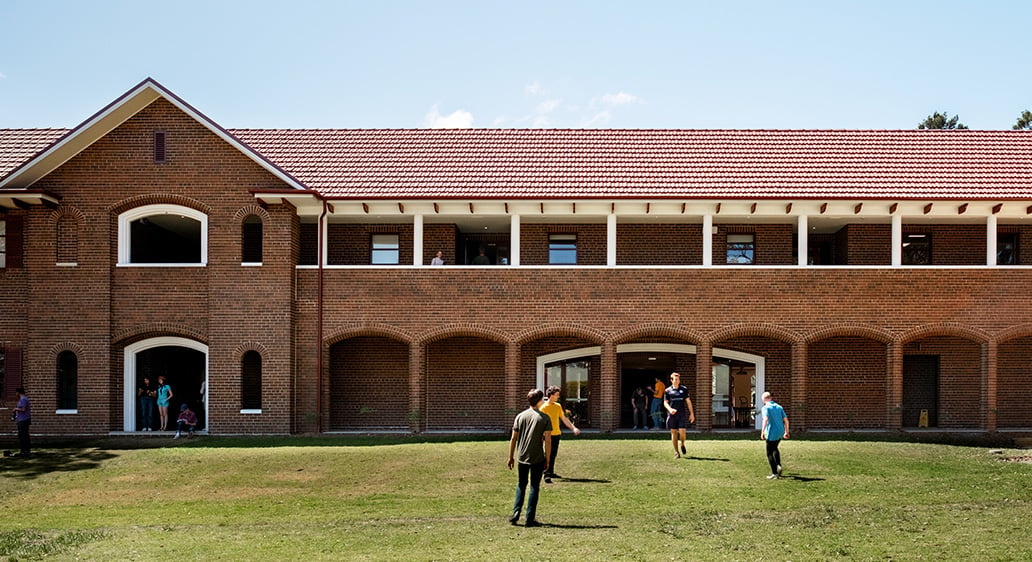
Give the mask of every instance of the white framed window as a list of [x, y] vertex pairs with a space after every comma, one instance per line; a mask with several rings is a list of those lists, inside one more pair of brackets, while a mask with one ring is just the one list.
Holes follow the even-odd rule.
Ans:
[[207, 214], [184, 206], [165, 204], [156, 204], [139, 207], [122, 213], [118, 219], [118, 265], [151, 266], [204, 266], [207, 262]]
[[370, 263], [373, 265], [396, 265], [400, 263], [400, 255], [399, 234], [373, 234], [371, 238], [371, 259]]
[[727, 264], [748, 265], [755, 263], [755, 242], [753, 234], [727, 234], [726, 253], [726, 260]]
[[549, 265], [577, 265], [577, 234], [549, 234]]

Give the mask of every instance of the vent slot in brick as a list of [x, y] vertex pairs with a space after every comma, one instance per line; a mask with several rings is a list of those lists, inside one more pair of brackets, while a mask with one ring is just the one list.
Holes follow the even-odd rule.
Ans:
[[166, 135], [165, 131], [154, 131], [154, 163], [166, 163]]

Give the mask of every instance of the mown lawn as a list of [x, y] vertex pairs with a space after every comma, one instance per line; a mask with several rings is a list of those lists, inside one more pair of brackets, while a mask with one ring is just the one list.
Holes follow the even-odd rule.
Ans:
[[782, 444], [786, 478], [769, 482], [761, 441], [700, 438], [690, 441], [688, 458], [673, 460], [669, 442], [659, 433], [647, 438], [565, 438], [556, 469], [567, 478], [545, 486], [538, 511], [545, 528], [511, 527], [506, 520], [513, 498], [515, 474], [506, 469], [507, 440], [435, 441], [372, 439], [253, 439], [201, 438], [161, 448], [115, 448], [103, 440], [84, 447], [39, 449], [34, 459], [1, 459], [0, 498], [0, 559], [107, 560], [208, 559], [297, 560], [375, 559], [380, 560], [801, 560], [858, 559], [901, 560], [1032, 560], [1032, 464], [1004, 460], [1026, 453], [1015, 449], [992, 454], [989, 448], [909, 443], [794, 440]]

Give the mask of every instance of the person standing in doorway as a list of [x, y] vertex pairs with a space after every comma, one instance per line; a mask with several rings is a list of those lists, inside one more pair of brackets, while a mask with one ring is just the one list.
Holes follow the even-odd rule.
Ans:
[[485, 254], [485, 249], [481, 247], [479, 253], [472, 261], [472, 265], [490, 265], [490, 260]]
[[171, 387], [167, 384], [164, 376], [158, 376], [157, 403], [160, 419], [160, 431], [166, 431], [168, 424], [168, 409], [173, 393]]
[[442, 251], [438, 250], [434, 258], [430, 261], [432, 266], [440, 266], [444, 265], [443, 255]]
[[782, 468], [779, 447], [781, 439], [789, 439], [789, 421], [783, 408], [773, 400], [770, 392], [764, 392], [762, 398], [764, 405], [762, 411], [762, 422], [761, 439], [765, 440], [767, 457], [772, 473], [766, 478], [771, 479], [779, 479], [782, 473]]
[[[666, 423], [671, 435], [671, 439], [675, 452], [675, 459], [686, 453], [685, 441], [687, 423], [694, 423], [695, 418], [693, 406], [688, 393], [688, 389], [680, 384], [680, 374], [675, 372], [670, 375], [671, 386], [664, 391], [663, 405], [668, 414]], [[681, 444], [678, 449], [678, 440]]]
[[141, 426], [141, 431], [152, 431], [154, 409], [157, 393], [156, 389], [148, 377], [144, 377], [138, 389], [138, 397], [140, 406]]
[[641, 387], [636, 387], [631, 397], [631, 403], [633, 411], [633, 422], [635, 431], [640, 428], [647, 429], [646, 414], [646, 409], [647, 397], [644, 391]]
[[650, 412], [652, 420], [652, 429], [660, 428], [662, 421], [662, 409], [664, 397], [664, 392], [666, 388], [665, 384], [661, 381], [659, 377], [655, 377], [653, 392], [651, 397], [652, 401], [650, 408]]
[[15, 410], [15, 419], [17, 427], [20, 449], [19, 457], [27, 458], [31, 456], [31, 446], [29, 430], [31, 423], [31, 403], [24, 389], [20, 387], [16, 389], [19, 399]]
[[580, 431], [566, 416], [560, 401], [560, 388], [556, 386], [549, 386], [545, 392], [547, 401], [540, 411], [549, 417], [551, 425], [551, 439], [549, 460], [544, 473], [544, 482], [551, 483], [551, 478], [562, 478], [555, 471], [556, 458], [561, 438], [561, 429], [560, 422], [574, 432], [574, 436], [579, 436]]
[[528, 408], [516, 416], [513, 426], [507, 466], [511, 470], [516, 462], [518, 449], [518, 483], [512, 513], [509, 520], [512, 525], [516, 525], [520, 517], [528, 481], [530, 485], [530, 490], [526, 512], [525, 527], [534, 527], [541, 525], [535, 518], [541, 480], [545, 468], [548, 464], [551, 445], [551, 423], [548, 416], [540, 412], [544, 392], [539, 389], [533, 389], [527, 394]]

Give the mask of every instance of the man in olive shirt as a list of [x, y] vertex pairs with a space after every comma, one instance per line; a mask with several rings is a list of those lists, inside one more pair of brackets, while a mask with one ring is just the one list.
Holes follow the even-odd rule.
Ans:
[[522, 508], [528, 480], [531, 485], [526, 513], [525, 526], [530, 527], [541, 526], [536, 520], [536, 509], [540, 485], [544, 469], [548, 464], [551, 445], [551, 422], [548, 416], [539, 411], [544, 394], [541, 389], [532, 389], [527, 396], [529, 407], [516, 416], [513, 424], [508, 461], [510, 471], [516, 463], [515, 457], [518, 447], [518, 482], [512, 514], [509, 520], [512, 525], [517, 524]]

